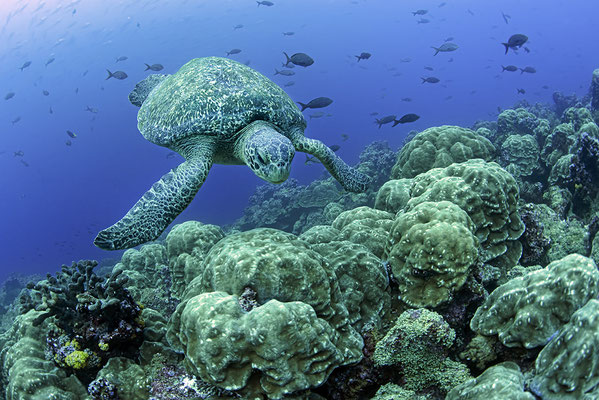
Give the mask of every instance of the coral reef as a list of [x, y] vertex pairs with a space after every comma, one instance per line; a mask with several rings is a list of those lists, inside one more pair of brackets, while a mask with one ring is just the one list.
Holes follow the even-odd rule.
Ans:
[[489, 162], [495, 153], [495, 148], [489, 140], [466, 128], [447, 125], [429, 128], [419, 133], [402, 148], [390, 174], [392, 179], [411, 178], [432, 168], [441, 168], [446, 167], [453, 163], [463, 162], [472, 159], [479, 158]]
[[538, 355], [535, 365], [534, 376], [529, 384], [531, 390], [542, 398], [548, 400], [589, 399], [599, 397], [599, 390], [596, 385], [599, 380], [599, 367], [596, 361], [599, 336], [599, 301], [591, 298], [585, 305], [572, 314], [570, 322], [564, 325]]
[[591, 101], [591, 109], [594, 113], [598, 113], [599, 111], [599, 69], [595, 69], [593, 72], [591, 86], [590, 88], [592, 100]]
[[445, 394], [454, 387], [470, 379], [470, 375], [467, 367], [447, 357], [448, 350], [453, 344], [455, 340], [455, 333], [438, 313], [422, 308], [409, 310], [401, 314], [389, 332], [377, 344], [373, 358], [377, 366], [392, 366], [400, 369], [405, 381], [404, 389], [419, 391], [433, 387], [438, 390], [441, 394]]
[[535, 400], [533, 395], [524, 391], [524, 378], [517, 364], [510, 362], [503, 362], [486, 370], [486, 371], [476, 378], [463, 383], [451, 390], [447, 395], [446, 400], [502, 400], [506, 399], [515, 400]]
[[167, 338], [174, 347], [186, 353], [185, 363], [188, 369], [204, 380], [227, 390], [239, 390], [244, 393], [265, 393], [271, 398], [278, 399], [292, 392], [321, 385], [336, 367], [357, 362], [361, 359], [362, 339], [348, 322], [348, 314], [334, 273], [322, 257], [294, 235], [267, 228], [229, 235], [213, 247], [206, 257], [204, 273], [191, 282], [169, 324]]
[[395, 179], [387, 181], [385, 184], [384, 183], [377, 193], [374, 208], [392, 213], [396, 213], [405, 208], [410, 198], [410, 190], [412, 183], [411, 179]]
[[434, 307], [452, 299], [452, 295], [463, 286], [472, 266], [478, 259], [478, 240], [473, 234], [475, 227], [468, 215], [458, 206], [448, 201], [426, 202], [418, 204], [406, 212], [399, 215], [393, 223], [389, 237], [389, 247], [386, 253], [386, 258], [390, 264], [395, 278], [398, 282], [401, 300], [413, 307]]
[[505, 346], [531, 348], [545, 345], [561, 326], [568, 322], [574, 312], [599, 294], [599, 272], [593, 260], [580, 255], [572, 254], [560, 260], [550, 263], [547, 267], [513, 279], [495, 289], [476, 312], [470, 323], [471, 330], [487, 336], [497, 334], [500, 340]]
[[408, 211], [419, 204], [425, 202], [450, 201], [457, 205], [468, 214], [475, 226], [475, 235], [478, 239], [481, 247], [479, 258], [483, 262], [498, 266], [505, 271], [516, 264], [521, 255], [521, 245], [518, 239], [524, 231], [524, 226], [517, 213], [518, 189], [516, 182], [512, 176], [495, 163], [488, 163], [479, 159], [453, 164], [445, 168], [436, 168], [414, 178], [411, 190], [411, 197], [407, 206]]

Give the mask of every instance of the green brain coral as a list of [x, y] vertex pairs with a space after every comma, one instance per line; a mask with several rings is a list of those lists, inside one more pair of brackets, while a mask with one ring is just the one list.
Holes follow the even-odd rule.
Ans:
[[443, 126], [429, 128], [419, 133], [403, 147], [398, 156], [397, 161], [391, 172], [391, 179], [411, 178], [432, 168], [443, 168], [453, 163], [466, 161], [470, 159], [479, 158], [486, 160], [490, 160], [495, 152], [495, 148], [489, 140], [469, 129], [456, 126], [443, 125]]
[[538, 355], [535, 364], [534, 376], [529, 385], [534, 392], [546, 400], [595, 399], [599, 398], [599, 366], [597, 362], [599, 355], [599, 300], [591, 299], [573, 314], [570, 321], [564, 326], [557, 333]]
[[222, 388], [240, 390], [250, 393], [264, 393], [271, 398], [277, 399], [291, 392], [320, 385], [336, 367], [361, 360], [362, 339], [349, 322], [348, 313], [334, 272], [323, 257], [294, 235], [273, 229], [263, 228], [229, 235], [211, 248], [204, 261], [203, 272], [189, 284], [177, 309], [169, 322], [167, 338], [175, 348], [184, 351], [188, 368], [203, 379]]
[[446, 400], [533, 400], [536, 398], [531, 394], [524, 391], [524, 378], [517, 364], [510, 362], [503, 362], [484, 371], [481, 375], [476, 378], [463, 383], [451, 390], [447, 395]]
[[382, 257], [389, 230], [393, 221], [394, 215], [385, 211], [375, 209], [365, 206], [342, 212], [333, 222], [332, 227], [340, 230], [340, 238], [346, 240], [363, 245], [369, 249], [372, 253], [378, 257]]
[[460, 289], [467, 279], [471, 267], [478, 259], [478, 239], [473, 235], [474, 225], [466, 213], [458, 206], [448, 201], [420, 203], [408, 211], [398, 215], [393, 224], [389, 237], [389, 246], [386, 255], [398, 284], [402, 300], [409, 305], [415, 307], [434, 307], [444, 302], [451, 300], [453, 293]]
[[506, 138], [502, 145], [502, 159], [507, 166], [506, 168], [514, 177], [527, 176], [531, 175], [536, 168], [539, 167], [538, 161], [539, 157], [539, 147], [535, 138], [530, 135], [511, 135]]
[[577, 254], [573, 254], [551, 263], [547, 267], [513, 279], [495, 289], [476, 312], [470, 323], [472, 330], [487, 336], [498, 334], [500, 340], [505, 346], [532, 348], [546, 344], [549, 340], [571, 317], [574, 312], [599, 294], [599, 272], [594, 262], [588, 258]]
[[524, 231], [524, 225], [519, 216], [517, 208], [519, 193], [517, 184], [513, 177], [496, 163], [477, 159], [459, 163], [455, 163], [445, 168], [435, 168], [414, 178], [411, 190], [411, 198], [407, 206], [408, 211], [420, 203], [429, 202], [450, 201], [457, 205], [468, 214], [475, 226], [475, 234], [480, 243], [481, 249], [479, 256], [481, 261], [500, 267], [506, 270], [515, 265], [521, 255], [522, 247], [518, 239]]
[[395, 180], [390, 180], [383, 184], [377, 193], [374, 208], [392, 213], [396, 213], [404, 208], [407, 204], [410, 198], [410, 190], [412, 183], [411, 179], [393, 179]]

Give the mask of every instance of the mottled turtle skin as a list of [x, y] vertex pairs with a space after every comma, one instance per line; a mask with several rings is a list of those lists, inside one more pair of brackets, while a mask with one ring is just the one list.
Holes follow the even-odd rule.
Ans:
[[166, 228], [189, 204], [203, 183], [213, 163], [226, 164], [244, 164], [251, 168], [258, 177], [273, 183], [281, 183], [288, 178], [295, 150], [315, 155], [347, 191], [360, 192], [365, 191], [370, 179], [346, 164], [322, 142], [304, 137], [306, 122], [300, 110], [282, 89], [257, 71], [230, 59], [215, 57], [192, 59], [173, 75], [152, 75], [137, 84], [129, 96], [131, 103], [140, 107], [138, 114], [138, 127], [143, 136], [152, 143], [172, 149], [182, 155], [187, 160], [166, 174], [148, 190], [120, 221], [100, 232], [94, 242], [100, 248], [111, 250], [128, 248], [156, 239]]

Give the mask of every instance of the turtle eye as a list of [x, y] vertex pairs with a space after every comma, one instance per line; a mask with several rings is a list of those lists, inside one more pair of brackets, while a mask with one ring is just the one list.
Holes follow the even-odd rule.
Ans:
[[257, 154], [258, 160], [261, 164], [266, 164], [265, 160], [263, 158], [260, 154], [260, 153]]

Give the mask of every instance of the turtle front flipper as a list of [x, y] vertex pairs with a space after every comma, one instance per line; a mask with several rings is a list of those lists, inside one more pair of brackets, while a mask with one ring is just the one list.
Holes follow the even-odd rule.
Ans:
[[98, 233], [93, 243], [98, 247], [107, 250], [117, 250], [130, 248], [143, 243], [157, 239], [167, 227], [190, 203], [205, 180], [212, 163], [212, 157], [207, 158], [192, 158], [182, 163], [175, 169], [170, 171], [151, 187], [120, 221]]
[[329, 172], [347, 191], [359, 193], [365, 191], [371, 181], [369, 177], [348, 165], [321, 141], [304, 137], [302, 132], [298, 130], [291, 134], [291, 140], [297, 151], [307, 153], [316, 157], [325, 167]]

